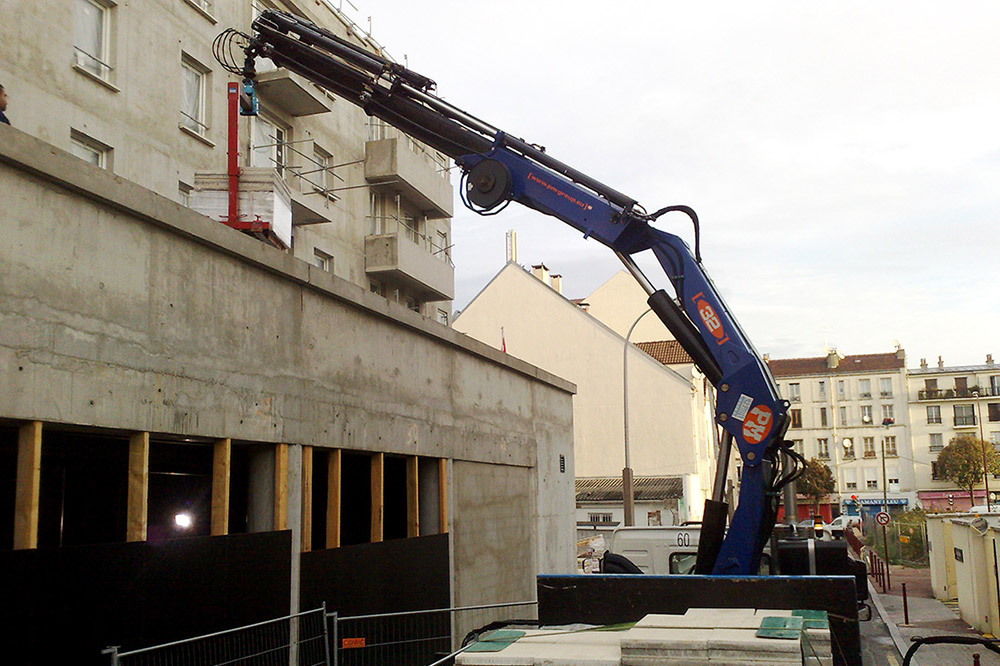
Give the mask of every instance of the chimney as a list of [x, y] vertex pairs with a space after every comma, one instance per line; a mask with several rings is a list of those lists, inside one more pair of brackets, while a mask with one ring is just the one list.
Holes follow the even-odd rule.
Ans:
[[549, 269], [544, 264], [532, 265], [532, 274], [538, 279], [547, 285], [551, 284]]
[[506, 259], [507, 263], [517, 263], [517, 235], [515, 230], [512, 229], [506, 232]]
[[897, 345], [895, 353], [898, 360], [904, 361], [905, 365], [905, 350], [901, 347]]
[[943, 357], [939, 355], [938, 360], [938, 366], [939, 370], [944, 368]]
[[990, 355], [989, 352], [986, 356], [986, 364], [990, 365], [994, 365], [994, 360], [991, 353]]
[[836, 349], [832, 349], [828, 352], [826, 361], [828, 369], [836, 369], [839, 365], [840, 357]]
[[558, 293], [562, 296], [562, 276], [554, 274], [551, 277], [551, 287]]
[[928, 363], [926, 359], [927, 358], [921, 358], [920, 361], [920, 365], [921, 369], [927, 369], [928, 367]]

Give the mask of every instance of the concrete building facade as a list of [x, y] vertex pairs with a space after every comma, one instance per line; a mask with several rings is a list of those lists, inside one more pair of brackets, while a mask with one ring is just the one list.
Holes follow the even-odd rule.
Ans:
[[[536, 276], [514, 263], [508, 263], [456, 318], [454, 328], [574, 382], [578, 390], [574, 400], [574, 432], [575, 474], [578, 479], [616, 479], [620, 485], [624, 461], [624, 362], [627, 357], [630, 466], [637, 477], [684, 477], [683, 505], [676, 520], [696, 519], [701, 515], [703, 500], [710, 494], [715, 465], [715, 451], [702, 381], [694, 376], [691, 364], [667, 367], [633, 345], [626, 346], [624, 337], [560, 294], [540, 266]], [[603, 509], [610, 523], [623, 522], [620, 507]], [[578, 522], [589, 522], [593, 508], [580, 504]], [[637, 525], [647, 524], [649, 510], [645, 506], [634, 518]]]
[[[957, 489], [953, 483], [941, 478], [937, 471], [936, 455], [957, 435], [970, 435], [993, 443], [995, 447], [1000, 447], [1000, 368], [989, 354], [984, 364], [964, 366], [945, 366], [941, 358], [935, 366], [930, 366], [925, 359], [921, 359], [920, 367], [909, 371], [908, 395], [917, 485], [920, 502], [925, 509], [947, 511], [967, 510], [972, 506], [986, 503], [985, 486], [974, 491], [976, 502], [972, 501], [966, 490]], [[990, 489], [996, 501], [995, 493], [1000, 491], [1000, 479], [990, 478]]]
[[806, 458], [816, 458], [830, 466], [837, 483], [836, 495], [832, 498], [836, 514], [882, 511], [884, 495], [887, 491], [890, 511], [912, 508], [917, 500], [917, 488], [910, 445], [910, 427], [904, 349], [889, 353], [842, 356], [833, 350], [824, 357], [793, 359], [768, 359], [768, 364], [779, 387], [779, 394], [791, 402], [791, 425], [786, 436]]
[[[326, 3], [175, 0], [134, 3], [47, 0], [10, 6], [0, 32], [0, 79], [9, 94], [12, 127], [0, 126], [0, 190], [6, 194], [0, 221], [0, 487], [0, 557], [45, 574], [45, 562], [109, 549], [160, 548], [182, 540], [196, 562], [236, 536], [278, 535], [267, 543], [280, 561], [251, 560], [286, 574], [234, 581], [233, 590], [251, 598], [266, 584], [277, 602], [246, 621], [263, 620], [321, 600], [303, 581], [376, 578], [363, 558], [349, 571], [337, 570], [319, 555], [403, 542], [400, 563], [427, 538], [446, 545], [436, 563], [449, 605], [532, 600], [538, 572], [570, 573], [574, 570], [572, 384], [448, 328], [453, 281], [449, 239], [452, 191], [440, 157], [286, 71], [261, 69], [261, 118], [240, 120], [242, 166], [273, 171], [290, 193], [291, 248], [277, 249], [191, 210], [200, 176], [225, 172], [227, 75], [212, 59], [212, 38], [226, 26], [245, 30], [261, 6], [291, 9], [370, 49], [378, 45]], [[155, 636], [170, 639], [226, 628], [219, 604], [238, 613], [242, 605], [204, 592], [184, 615], [205, 621], [188, 634]], [[399, 591], [353, 594], [379, 610], [401, 610]], [[143, 595], [147, 581], [125, 581], [94, 593]], [[59, 611], [53, 598], [31, 592], [18, 600]], [[25, 645], [43, 645], [49, 634], [18, 636]], [[429, 563], [412, 563], [420, 577]], [[329, 598], [331, 610], [347, 599]]]

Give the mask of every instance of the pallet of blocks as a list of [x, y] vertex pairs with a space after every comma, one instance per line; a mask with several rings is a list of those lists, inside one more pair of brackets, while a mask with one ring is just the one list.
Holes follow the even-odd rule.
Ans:
[[531, 666], [543, 664], [554, 666], [631, 666], [713, 664], [736, 666], [760, 666], [798, 664], [813, 666], [831, 666], [833, 662], [829, 626], [825, 612], [752, 609], [691, 609], [684, 615], [651, 614], [631, 625], [595, 628], [548, 628], [517, 631], [499, 630], [480, 637], [480, 642], [456, 658], [456, 664], [471, 666]]

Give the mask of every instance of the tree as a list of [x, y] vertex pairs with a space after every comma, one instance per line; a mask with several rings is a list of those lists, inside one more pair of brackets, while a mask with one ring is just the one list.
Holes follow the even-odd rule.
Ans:
[[804, 495], [813, 500], [814, 508], [814, 514], [818, 514], [820, 501], [836, 489], [836, 485], [832, 472], [826, 464], [815, 458], [811, 458], [807, 461], [803, 472], [796, 481], [797, 492]]
[[973, 492], [975, 487], [984, 480], [983, 465], [985, 456], [987, 472], [1000, 475], [1000, 456], [991, 444], [971, 435], [959, 435], [950, 440], [949, 444], [938, 454], [937, 463], [938, 475], [953, 482], [961, 488], [968, 491], [973, 505], [975, 504]]

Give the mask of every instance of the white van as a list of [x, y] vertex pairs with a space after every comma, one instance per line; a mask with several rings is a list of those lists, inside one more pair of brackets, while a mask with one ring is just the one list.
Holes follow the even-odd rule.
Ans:
[[[694, 573], [701, 527], [699, 523], [688, 526], [624, 527], [615, 528], [608, 545], [609, 552], [625, 557], [640, 569], [643, 574], [662, 575], [685, 575]], [[770, 568], [770, 548], [766, 547], [761, 562], [761, 573], [767, 573]]]
[[699, 543], [700, 525], [680, 526], [620, 527], [612, 533], [608, 547], [611, 552], [623, 556], [633, 563], [645, 574], [664, 575], [693, 573]]

